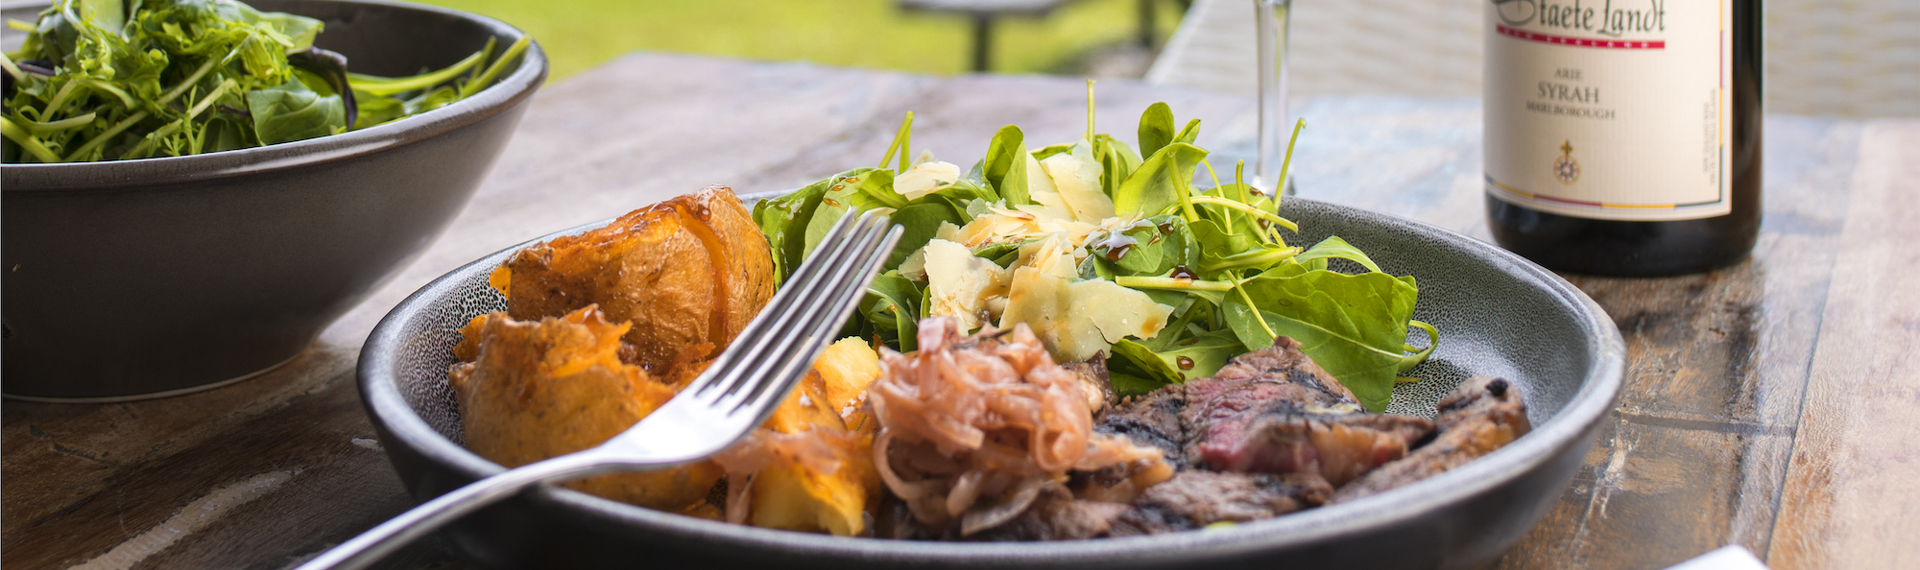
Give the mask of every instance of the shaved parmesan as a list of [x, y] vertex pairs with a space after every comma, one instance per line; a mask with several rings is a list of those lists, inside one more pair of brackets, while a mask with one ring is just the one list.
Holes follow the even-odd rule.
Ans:
[[929, 306], [925, 311], [932, 316], [948, 316], [956, 319], [962, 330], [972, 331], [991, 321], [993, 316], [987, 309], [989, 297], [1006, 296], [1007, 271], [989, 260], [977, 257], [966, 246], [946, 240], [933, 239], [924, 248], [924, 269], [929, 285]]
[[1084, 139], [1073, 146], [1070, 153], [1056, 154], [1039, 163], [1055, 187], [1058, 197], [1073, 219], [1082, 222], [1096, 224], [1115, 216], [1115, 208], [1111, 198], [1106, 195], [1101, 185], [1102, 165], [1091, 155], [1091, 147]]

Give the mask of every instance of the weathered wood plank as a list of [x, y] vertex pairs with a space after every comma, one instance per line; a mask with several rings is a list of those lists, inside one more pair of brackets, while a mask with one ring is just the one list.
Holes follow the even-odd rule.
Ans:
[[[151, 402], [90, 406], [53, 405], [9, 401], [4, 404], [6, 445], [5, 566], [27, 568], [152, 568], [281, 567], [299, 556], [320, 550], [397, 513], [411, 503], [380, 450], [358, 400], [351, 373], [352, 351], [316, 346], [286, 368], [228, 388]], [[397, 565], [446, 557], [428, 544], [397, 557]]]
[[1834, 269], [1834, 290], [1826, 297], [1823, 322], [1779, 518], [1773, 534], [1770, 561], [1774, 568], [1909, 568], [1920, 565], [1920, 554], [1909, 534], [1920, 525], [1920, 479], [1915, 476], [1920, 457], [1920, 425], [1913, 420], [1920, 405], [1920, 358], [1913, 349], [1920, 343], [1920, 249], [1911, 237], [1913, 221], [1920, 218], [1920, 195], [1912, 192], [1920, 175], [1920, 120], [1880, 121], [1869, 126], [1860, 143], [1860, 167], [1848, 183], [1853, 189]]
[[[71, 512], [78, 503], [115, 491], [129, 472], [142, 471], [148, 463], [221, 438], [236, 426], [284, 407], [311, 391], [321, 389], [342, 371], [351, 369], [352, 351], [317, 348], [306, 351], [287, 367], [261, 378], [224, 389], [183, 397], [137, 403], [83, 406], [38, 404], [8, 400], [1, 405], [6, 420], [0, 434], [6, 451], [0, 462], [7, 474], [3, 516], [7, 523], [5, 551], [11, 563], [20, 552], [14, 538], [51, 517]], [[116, 521], [131, 527], [151, 526], [151, 520]]]
[[1818, 337], [1848, 202], [1847, 187], [1831, 183], [1852, 173], [1860, 134], [1854, 125], [1826, 121], [1783, 118], [1769, 121], [1770, 152], [1765, 193], [1767, 222], [1751, 259], [1738, 265], [1706, 274], [1662, 279], [1613, 279], [1569, 276], [1606, 309], [1623, 332], [1629, 351], [1627, 378], [1615, 413], [1587, 459], [1586, 471], [1542, 524], [1500, 561], [1499, 567], [1661, 568], [1734, 542], [1764, 554], [1769, 544], [1810, 363]]

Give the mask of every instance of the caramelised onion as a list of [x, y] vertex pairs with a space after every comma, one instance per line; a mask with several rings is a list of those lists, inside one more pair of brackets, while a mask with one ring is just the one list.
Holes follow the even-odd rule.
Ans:
[[1081, 379], [1055, 364], [1038, 338], [1023, 323], [1008, 331], [988, 330], [973, 336], [963, 336], [952, 319], [936, 317], [920, 322], [918, 352], [909, 356], [882, 350], [882, 376], [867, 391], [881, 430], [874, 446], [875, 462], [883, 481], [920, 522], [936, 529], [951, 529], [956, 522], [962, 536], [997, 526], [1024, 512], [1043, 489], [1066, 482], [1068, 470], [1095, 470], [1130, 461], [1160, 460], [1157, 449], [1133, 447], [1126, 439], [1092, 438], [1092, 415]]
[[875, 467], [885, 485], [902, 501], [913, 501], [929, 494], [940, 491], [940, 481], [924, 481], [907, 482], [894, 472], [891, 461], [886, 461], [893, 434], [884, 431], [875, 439], [874, 452], [876, 456]]

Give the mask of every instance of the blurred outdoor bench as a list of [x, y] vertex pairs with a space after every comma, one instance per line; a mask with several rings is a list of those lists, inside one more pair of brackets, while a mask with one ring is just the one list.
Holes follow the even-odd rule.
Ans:
[[[906, 11], [965, 15], [972, 20], [972, 57], [970, 69], [975, 72], [991, 71], [991, 51], [993, 27], [997, 18], [1006, 17], [1044, 18], [1055, 10], [1077, 0], [897, 0], [900, 7]], [[1139, 17], [1138, 40], [1143, 47], [1152, 48], [1155, 42], [1153, 32], [1155, 25], [1154, 0], [1137, 0]]]

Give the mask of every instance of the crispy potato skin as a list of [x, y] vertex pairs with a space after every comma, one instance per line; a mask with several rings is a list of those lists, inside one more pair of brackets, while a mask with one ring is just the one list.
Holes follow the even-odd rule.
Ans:
[[563, 237], [524, 249], [506, 262], [507, 273], [494, 275], [495, 286], [505, 286], [510, 316], [523, 321], [561, 315], [595, 303], [611, 322], [632, 322], [624, 338], [632, 347], [628, 360], [655, 374], [672, 374], [674, 367], [709, 358], [729, 343], [763, 307], [775, 289], [770, 248], [745, 208], [727, 187], [714, 186], [631, 212], [607, 226], [578, 236]]
[[[629, 323], [609, 323], [596, 307], [588, 306], [561, 317], [519, 322], [500, 312], [477, 318], [461, 331], [465, 337], [456, 353], [469, 348], [475, 360], [454, 365], [449, 376], [460, 405], [467, 449], [510, 468], [593, 447], [625, 430], [675, 395], [674, 388], [619, 360], [621, 338]], [[702, 503], [723, 472], [714, 462], [706, 461], [669, 470], [601, 476], [570, 483], [570, 487], [603, 497], [663, 510], [681, 511]]]

